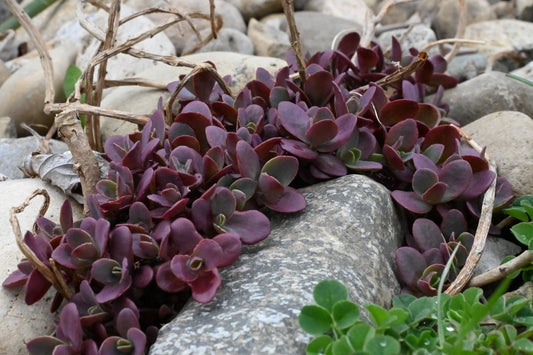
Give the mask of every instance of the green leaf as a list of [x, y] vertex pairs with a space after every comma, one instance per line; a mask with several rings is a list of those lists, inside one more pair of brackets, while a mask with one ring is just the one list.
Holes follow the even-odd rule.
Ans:
[[369, 312], [369, 317], [372, 323], [378, 328], [379, 328], [387, 321], [388, 315], [388, 311], [383, 308], [377, 305], [373, 304], [366, 304], [365, 307]]
[[306, 349], [306, 354], [309, 355], [315, 355], [324, 354], [327, 347], [327, 346], [333, 342], [332, 338], [326, 335], [322, 335], [313, 339], [308, 345]]
[[417, 299], [415, 296], [408, 294], [400, 294], [393, 297], [393, 307], [402, 309], [407, 310], [410, 304]]
[[517, 239], [517, 240], [526, 245], [529, 245], [533, 237], [533, 225], [530, 223], [526, 222], [522, 222], [515, 225], [511, 228], [511, 230], [514, 235]]
[[346, 287], [340, 282], [336, 280], [324, 280], [315, 286], [313, 293], [313, 297], [316, 303], [331, 312], [334, 304], [339, 301], [348, 299], [348, 292]]
[[528, 216], [528, 215], [523, 208], [517, 207], [512, 207], [510, 208], [504, 209], [504, 212], [509, 215], [523, 222], [527, 222], [530, 220]]
[[315, 335], [321, 335], [330, 331], [331, 327], [331, 318], [330, 314], [327, 310], [322, 307], [315, 305], [308, 305], [303, 307], [300, 314], [298, 318], [301, 328], [308, 333]]
[[467, 305], [472, 305], [480, 303], [479, 300], [482, 294], [483, 294], [483, 290], [479, 288], [471, 287], [464, 291], [463, 294], [465, 301]]
[[381, 335], [382, 336], [377, 336], [369, 341], [366, 345], [365, 350], [375, 355], [391, 355], [400, 353], [400, 343], [395, 339], [389, 336]]
[[526, 354], [533, 354], [533, 342], [528, 339], [523, 338], [516, 340], [513, 345], [513, 348], [518, 351], [520, 351]]
[[78, 67], [74, 65], [70, 65], [67, 69], [64, 80], [63, 85], [64, 93], [66, 98], [67, 98], [74, 92], [75, 88], [75, 84], [82, 74], [82, 72]]
[[336, 325], [340, 329], [345, 329], [353, 325], [359, 319], [360, 313], [359, 307], [355, 304], [347, 300], [337, 301], [333, 307], [332, 314], [333, 319]]
[[415, 327], [422, 321], [428, 319], [436, 320], [436, 310], [437, 312], [435, 298], [431, 297], [421, 297], [412, 302], [409, 306], [408, 309], [410, 316], [410, 324]]
[[529, 216], [530, 220], [533, 219], [533, 200], [521, 200], [520, 202], [520, 206], [526, 211]]
[[361, 322], [356, 324], [352, 327], [350, 329], [346, 335], [348, 338], [352, 346], [356, 350], [363, 350], [367, 342], [375, 336], [375, 329], [368, 324], [363, 322]]
[[335, 355], [351, 355], [355, 354], [355, 350], [350, 346], [348, 339], [346, 336], [342, 336], [341, 338], [332, 345], [332, 354]]

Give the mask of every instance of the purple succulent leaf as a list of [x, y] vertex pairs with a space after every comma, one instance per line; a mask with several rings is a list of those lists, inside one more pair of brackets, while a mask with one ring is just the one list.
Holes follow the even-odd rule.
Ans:
[[29, 275], [26, 284], [25, 300], [26, 304], [31, 305], [41, 299], [46, 293], [51, 286], [51, 283], [35, 268]]
[[321, 171], [331, 176], [343, 176], [347, 174], [347, 169], [343, 162], [337, 157], [333, 155], [329, 154], [319, 154], [317, 158], [312, 164]]
[[424, 296], [433, 296], [437, 295], [438, 291], [437, 289], [430, 285], [430, 283], [424, 280], [418, 280], [416, 284], [416, 290]]
[[420, 196], [416, 193], [411, 191], [406, 191], [396, 190], [391, 192], [391, 195], [396, 202], [411, 212], [419, 214], [423, 214], [428, 212], [432, 210], [432, 205], [423, 201]]
[[339, 42], [337, 48], [337, 50], [341, 52], [345, 55], [350, 58], [353, 56], [359, 45], [360, 41], [360, 37], [358, 33], [356, 32], [351, 32], [342, 37], [342, 38]]
[[425, 260], [426, 260], [427, 265], [440, 264], [444, 264], [444, 259], [443, 261], [442, 255], [439, 249], [440, 245], [439, 244], [439, 248], [434, 248], [424, 251], [423, 255]]
[[436, 172], [440, 171], [440, 169], [436, 167], [435, 163], [440, 160], [441, 157], [444, 150], [444, 145], [440, 144], [434, 144], [430, 146], [423, 152], [423, 155], [429, 159], [433, 164], [434, 162], [433, 166], [436, 168], [431, 169]]
[[424, 218], [417, 218], [413, 224], [412, 229], [413, 238], [416, 244], [420, 251], [424, 252], [434, 248], [438, 249], [440, 245], [444, 240], [440, 229], [432, 220]]
[[333, 83], [334, 105], [336, 115], [340, 117], [341, 116], [345, 114], [349, 113], [348, 107], [346, 103], [346, 101], [341, 91], [341, 88], [335, 83]]
[[413, 84], [407, 80], [403, 80], [402, 83], [402, 88], [403, 98], [409, 100], [416, 101], [420, 101], [421, 97], [417, 84]]
[[264, 203], [267, 207], [276, 212], [289, 213], [297, 212], [303, 210], [306, 206], [306, 201], [304, 196], [297, 190], [291, 187], [286, 187], [284, 193], [278, 201], [271, 203]]
[[462, 232], [457, 239], [457, 242], [461, 242], [462, 245], [469, 251], [471, 250], [475, 239], [473, 235], [467, 232]]
[[104, 149], [106, 153], [110, 160], [118, 163], [122, 163], [122, 160], [127, 152], [124, 148], [126, 144], [127, 137], [119, 135], [115, 135], [106, 140], [104, 145]]
[[396, 263], [397, 269], [401, 279], [405, 282], [405, 284], [413, 288], [417, 287], [416, 286], [416, 282], [419, 280], [427, 266], [426, 262], [422, 254], [419, 253], [416, 249], [409, 247], [400, 247], [396, 252]]
[[260, 192], [259, 197], [260, 201], [266, 204], [275, 203], [281, 199], [286, 189], [276, 178], [269, 175], [263, 172], [259, 177], [258, 182], [258, 189]]
[[254, 127], [253, 131], [262, 125], [264, 118], [264, 111], [262, 107], [255, 104], [253, 104], [245, 108], [238, 108], [238, 117], [239, 127]]
[[55, 348], [66, 344], [62, 340], [49, 336], [42, 336], [37, 338], [33, 339], [26, 344], [29, 354], [34, 355], [53, 355]]
[[429, 84], [432, 78], [433, 72], [433, 64], [429, 61], [425, 61], [422, 65], [415, 73], [415, 79], [417, 83]]
[[382, 149], [382, 153], [386, 161], [386, 163], [396, 170], [403, 170], [405, 169], [405, 165], [398, 151], [389, 145], [384, 145]]
[[270, 93], [269, 97], [272, 107], [277, 108], [281, 102], [285, 102], [290, 101], [290, 96], [288, 91], [285, 87], [277, 86], [273, 87]]
[[132, 248], [134, 255], [141, 258], [146, 259], [152, 259], [157, 257], [159, 253], [159, 249], [156, 243], [149, 235], [136, 233], [132, 235], [133, 243]]
[[97, 303], [105, 303], [116, 299], [123, 295], [130, 287], [132, 283], [132, 278], [127, 269], [127, 261], [126, 258], [123, 264], [121, 278], [119, 283], [106, 285], [96, 296]]
[[468, 227], [467, 222], [462, 212], [456, 209], [452, 209], [446, 213], [443, 218], [440, 229], [441, 229], [443, 234], [447, 237], [453, 233], [457, 236], [466, 231], [467, 231]]
[[416, 170], [413, 176], [412, 183], [413, 190], [420, 196], [421, 196], [433, 186], [439, 182], [439, 178], [437, 174], [433, 171], [429, 169], [425, 168], [421, 168]]
[[440, 73], [433, 73], [430, 83], [430, 85], [435, 87], [440, 86], [444, 87], [446, 89], [452, 88], [456, 86], [457, 86], [458, 82], [459, 82], [457, 78], [444, 74]]
[[317, 148], [331, 140], [337, 135], [338, 131], [338, 127], [334, 120], [322, 120], [315, 123], [305, 132], [306, 140], [312, 147]]
[[127, 333], [127, 337], [133, 345], [134, 347], [134, 351], [132, 355], [142, 355], [145, 353], [146, 341], [146, 336], [140, 329], [136, 328], [130, 328]]
[[281, 138], [279, 137], [274, 137], [266, 140], [254, 147], [254, 150], [258, 155], [261, 160], [265, 160], [269, 158], [268, 157], [272, 156], [273, 151], [277, 152], [277, 148], [278, 146], [281, 142]]
[[[196, 231], [195, 225], [188, 219], [184, 218], [179, 218], [172, 222], [170, 228], [170, 232], [168, 236], [169, 244], [174, 245], [167, 250], [173, 255], [168, 255], [169, 258], [173, 257], [176, 253], [185, 254], [190, 254], [201, 240], [204, 238]], [[165, 243], [165, 238], [161, 245], [161, 249], [163, 249], [163, 243]]]
[[161, 215], [159, 215], [153, 214], [153, 218], [155, 216], [158, 216], [154, 218], [171, 219], [172, 219], [181, 214], [186, 210], [187, 204], [189, 200], [190, 199], [181, 199], [169, 208]]
[[61, 207], [60, 214], [60, 223], [62, 231], [66, 231], [73, 227], [73, 217], [71, 204], [69, 200], [65, 198], [65, 200]]
[[28, 274], [20, 270], [15, 270], [3, 281], [2, 286], [7, 288], [18, 287], [22, 286], [26, 283], [28, 278]]
[[77, 260], [73, 259], [72, 254], [72, 248], [68, 244], [62, 243], [54, 250], [51, 256], [56, 262], [63, 266], [75, 270], [85, 266]]
[[331, 176], [319, 169], [314, 165], [309, 165], [308, 168], [310, 174], [312, 178], [310, 179], [308, 178], [309, 183], [312, 183], [317, 180], [327, 180], [332, 178], [332, 176]]
[[115, 165], [113, 167], [116, 171], [117, 196], [121, 197], [124, 196], [131, 196], [133, 193], [133, 187], [134, 185], [133, 180], [133, 176], [131, 170], [124, 166]]
[[100, 255], [99, 251], [96, 248], [93, 243], [85, 243], [73, 249], [71, 253], [72, 257], [75, 258], [80, 259], [80, 262], [87, 261], [91, 261], [97, 259]]
[[483, 171], [474, 172], [471, 180], [467, 188], [460, 197], [465, 200], [469, 200], [479, 196], [485, 192], [489, 187], [494, 179], [496, 178], [496, 174], [489, 170], [481, 170]]
[[279, 121], [282, 126], [291, 134], [302, 141], [306, 142], [306, 132], [309, 128], [310, 118], [302, 108], [295, 104], [291, 102], [283, 102], [279, 104], [278, 111]]
[[47, 265], [49, 265], [49, 259], [52, 253], [52, 247], [50, 243], [47, 238], [40, 234], [34, 235], [30, 232], [28, 230], [24, 236], [24, 243], [34, 252], [38, 259], [45, 263]]
[[134, 276], [133, 283], [135, 287], [142, 289], [146, 288], [154, 278], [154, 271], [152, 267], [148, 265], [143, 265], [135, 274]]
[[201, 101], [195, 100], [185, 105], [181, 111], [183, 113], [197, 113], [203, 116], [209, 120], [211, 120], [212, 116], [211, 111], [209, 107], [206, 103]]
[[[198, 199], [193, 202], [191, 209], [191, 214], [192, 220], [197, 228], [201, 231], [206, 232], [210, 231], [212, 228], [212, 223], [213, 217], [212, 215], [209, 201], [202, 199]], [[213, 185], [214, 188], [217, 185]]]
[[221, 147], [221, 148], [225, 147], [226, 143], [227, 136], [227, 132], [223, 129], [219, 127], [213, 126], [209, 126], [205, 128], [206, 138], [210, 146], [214, 148], [215, 147]]
[[138, 225], [147, 232], [151, 229], [152, 221], [149, 210], [144, 203], [139, 202], [135, 202], [130, 206], [128, 224]]
[[412, 150], [416, 144], [418, 140], [418, 131], [416, 123], [413, 119], [407, 119], [396, 124], [391, 128], [387, 134], [386, 138], [385, 143], [391, 146], [400, 140], [401, 144], [395, 148], [401, 151], [407, 152]]
[[91, 273], [91, 278], [106, 285], [111, 284], [117, 284], [121, 280], [123, 269], [122, 271], [122, 266], [118, 261], [111, 259], [106, 258], [102, 258], [97, 260], [92, 264]]
[[431, 104], [419, 103], [419, 110], [414, 119], [418, 121], [422, 122], [428, 126], [428, 127], [432, 128], [436, 126], [440, 119], [441, 115], [437, 107]]
[[236, 148], [237, 159], [240, 173], [242, 177], [249, 178], [254, 180], [258, 177], [260, 169], [260, 165], [259, 158], [257, 154], [250, 145], [246, 142], [241, 140], [237, 143]]
[[234, 235], [230, 233], [224, 233], [216, 236], [211, 240], [213, 240], [218, 243], [222, 251], [222, 253], [216, 267], [225, 267], [230, 265], [234, 263], [237, 259], [240, 254], [242, 248], [242, 244], [238, 236]]
[[210, 199], [211, 214], [214, 216], [222, 215], [227, 218], [230, 218], [234, 212], [236, 207], [236, 202], [235, 197], [232, 192], [228, 189], [223, 187], [217, 187]]
[[83, 335], [81, 326], [79, 313], [75, 304], [71, 302], [65, 306], [61, 312], [59, 319], [59, 323], [56, 332], [58, 337], [66, 342], [71, 345], [73, 351], [81, 350], [82, 344], [82, 335]]
[[308, 76], [303, 86], [304, 91], [309, 98], [313, 106], [324, 106], [329, 100], [332, 94], [332, 83], [334, 79], [332, 74], [325, 70], [321, 70], [312, 74]]
[[327, 142], [325, 142], [318, 147], [320, 152], [332, 152], [338, 149], [347, 142], [350, 137], [355, 129], [357, 122], [357, 116], [350, 113], [348, 113], [336, 118], [335, 122], [338, 127], [338, 134], [333, 138]]
[[381, 112], [381, 117], [380, 119], [383, 124], [391, 126], [397, 123], [406, 119], [415, 117], [419, 110], [419, 106], [418, 102], [410, 100], [403, 99], [399, 99], [388, 103], [384, 106]]
[[441, 163], [445, 161], [449, 156], [457, 152], [457, 142], [461, 137], [459, 132], [453, 127], [449, 125], [442, 125], [431, 129], [429, 132], [427, 132], [421, 145], [422, 152], [430, 146], [434, 144], [444, 144], [444, 149], [441, 158], [437, 163]]
[[171, 262], [169, 260], [160, 265], [157, 270], [156, 277], [156, 282], [159, 287], [163, 290], [170, 293], [176, 293], [182, 291], [188, 287], [187, 283], [180, 279], [176, 277], [176, 276], [172, 271], [170, 266]]
[[56, 236], [58, 232], [63, 233], [67, 230], [67, 229], [59, 231], [56, 223], [51, 221], [48, 219], [43, 217], [39, 217], [36, 221], [38, 227], [41, 233], [45, 235], [47, 238], [52, 239]]
[[207, 303], [211, 301], [215, 296], [217, 291], [221, 284], [221, 280], [217, 268], [210, 271], [204, 272], [197, 278], [193, 281], [190, 284], [192, 292], [192, 297], [198, 302], [203, 303]]
[[448, 185], [444, 183], [440, 182], [439, 182], [432, 186], [421, 196], [424, 201], [432, 205], [435, 205], [443, 202], [444, 196], [446, 192], [448, 189]]
[[460, 196], [469, 186], [472, 175], [472, 170], [469, 163], [463, 160], [455, 160], [445, 165], [441, 170], [439, 174], [439, 181], [445, 183], [448, 187], [443, 197], [441, 202], [447, 202]]
[[198, 243], [193, 252], [192, 257], [199, 257], [202, 261], [202, 270], [212, 270], [216, 268], [223, 255], [223, 251], [219, 243], [211, 239], [203, 239]]
[[132, 245], [133, 241], [131, 232], [126, 226], [121, 226], [116, 228], [111, 232], [109, 246], [108, 246], [111, 257], [116, 260], [122, 260], [125, 258], [129, 260], [133, 260], [133, 254]]
[[297, 158], [290, 156], [278, 156], [273, 158], [266, 162], [261, 171], [261, 173], [265, 173], [273, 177], [281, 183], [285, 187], [289, 185], [293, 180], [295, 178], [298, 171], [299, 164]]
[[282, 149], [291, 154], [297, 157], [307, 160], [312, 160], [317, 159], [318, 153], [310, 148], [306, 143], [292, 139], [287, 139], [283, 138], [281, 142]]
[[67, 233], [65, 238], [67, 243], [72, 247], [76, 247], [87, 243], [91, 244], [95, 244], [95, 242], [92, 236], [86, 231], [79, 228], [71, 228]]
[[244, 244], [254, 244], [266, 238], [270, 232], [270, 220], [263, 214], [256, 210], [249, 210], [247, 211], [235, 211], [233, 215], [228, 219], [224, 225], [220, 227], [223, 231], [237, 235]]
[[179, 279], [184, 281], [188, 283], [196, 279], [201, 272], [201, 270], [197, 270], [193, 269], [189, 266], [191, 260], [191, 256], [185, 255], [175, 255], [170, 262], [170, 269], [175, 276]]
[[140, 141], [137, 141], [126, 154], [122, 160], [122, 164], [127, 168], [133, 170], [138, 170], [143, 168], [142, 149], [142, 145]]
[[139, 321], [135, 312], [129, 308], [123, 308], [119, 313], [116, 320], [116, 328], [119, 335], [125, 338], [127, 337], [128, 332], [131, 328], [135, 328], [140, 329]]
[[245, 202], [252, 198], [255, 193], [257, 187], [257, 183], [256, 181], [249, 178], [240, 178], [236, 180], [229, 186], [229, 188], [235, 196], [236, 190], [241, 192], [244, 193], [245, 197]]
[[378, 62], [378, 56], [373, 50], [362, 47], [357, 47], [357, 54], [356, 61], [358, 67], [362, 73], [368, 73], [371, 69], [375, 67]]

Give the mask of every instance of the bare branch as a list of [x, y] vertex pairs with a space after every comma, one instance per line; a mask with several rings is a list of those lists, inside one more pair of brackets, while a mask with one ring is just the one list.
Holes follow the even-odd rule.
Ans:
[[422, 50], [424, 51], [428, 51], [432, 47], [444, 44], [451, 43], [473, 44], [483, 44], [487, 42], [483, 41], [475, 40], [456, 38], [447, 38], [449, 39], [444, 39], [435, 41], [431, 43], [425, 45]]
[[[459, 16], [458, 25], [455, 37], [456, 39], [461, 38], [465, 35], [467, 12], [465, 0], [459, 0]], [[456, 41], [452, 49], [445, 57], [446, 61], [449, 63], [455, 56], [458, 52], [463, 42]]]
[[495, 268], [473, 278], [471, 280], [469, 284], [470, 287], [481, 287], [500, 280], [511, 274], [516, 271], [521, 269], [533, 263], [533, 251], [529, 250], [525, 251], [517, 257]]
[[290, 31], [290, 36], [291, 46], [294, 52], [298, 69], [299, 77], [303, 84], [306, 80], [305, 62], [303, 54], [302, 46], [299, 32], [297, 28], [294, 16], [294, 0], [281, 0], [282, 4], [285, 15], [287, 19], [288, 26]]
[[377, 24], [380, 23], [390, 9], [396, 5], [404, 3], [408, 3], [414, 0], [387, 0], [383, 5], [377, 15], [372, 16], [372, 12], [370, 9], [367, 13], [367, 20], [363, 29], [361, 39], [361, 46], [368, 47], [374, 36], [376, 29]]

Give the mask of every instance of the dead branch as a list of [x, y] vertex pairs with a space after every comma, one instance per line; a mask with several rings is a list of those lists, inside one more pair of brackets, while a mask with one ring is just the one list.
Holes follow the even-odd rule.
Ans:
[[533, 251], [529, 250], [525, 251], [517, 257], [495, 268], [473, 278], [471, 280], [469, 284], [470, 287], [481, 287], [500, 280], [511, 274], [516, 271], [529, 265], [533, 262]]
[[[38, 189], [33, 192], [25, 201], [21, 206], [10, 208], [10, 220], [12, 228], [16, 238], [17, 245], [21, 251], [28, 260], [41, 274], [48, 281], [54, 286], [59, 293], [63, 295], [66, 299], [70, 299], [73, 295], [72, 291], [67, 287], [62, 275], [60, 272], [54, 272], [47, 267], [35, 254], [27, 245], [24, 240], [16, 214], [23, 212], [33, 198], [40, 194], [44, 197], [44, 201], [36, 219], [36, 220], [44, 215], [48, 208], [50, 201], [50, 197], [46, 190], [42, 189]], [[37, 234], [37, 227], [35, 222], [32, 233]]]
[[214, 32], [212, 28], [212, 32], [205, 38], [200, 40], [200, 42], [195, 45], [189, 50], [181, 54], [184, 55], [188, 55], [193, 53], [204, 46], [212, 39], [216, 38], [216, 35], [218, 31], [222, 28], [223, 24], [223, 20], [222, 16], [217, 14], [215, 17], [216, 21], [216, 26], [214, 22], [213, 21], [213, 25], [215, 25], [214, 30]]
[[363, 29], [361, 39], [361, 46], [368, 47], [374, 36], [376, 29], [377, 24], [381, 22], [384, 17], [391, 8], [399, 4], [412, 2], [414, 0], [387, 0], [383, 5], [380, 10], [378, 14], [373, 16], [371, 9], [367, 13], [367, 20]]
[[483, 41], [466, 39], [456, 38], [447, 38], [449, 39], [444, 39], [435, 41], [431, 43], [425, 45], [422, 49], [423, 51], [427, 51], [433, 47], [436, 46], [449, 43], [453, 43], [472, 44], [484, 44], [487, 42]]
[[[463, 267], [455, 279], [445, 292], [450, 295], [458, 294], [468, 283], [472, 276], [483, 251], [488, 233], [490, 228], [495, 195], [497, 176], [496, 165], [486, 152], [485, 157], [489, 165], [489, 169], [494, 172], [495, 176], [488, 190], [485, 192], [483, 200], [481, 214], [476, 231], [473, 245], [471, 250]], [[483, 148], [476, 143], [467, 133], [457, 126], [452, 125], [471, 146], [479, 152], [483, 152]]]
[[285, 15], [287, 19], [288, 26], [290, 31], [290, 36], [291, 46], [294, 52], [298, 69], [299, 76], [302, 83], [303, 84], [306, 80], [305, 62], [303, 54], [302, 46], [299, 32], [297, 28], [294, 16], [294, 0], [282, 0], [282, 4]]
[[[455, 38], [458, 39], [463, 37], [465, 32], [466, 26], [467, 10], [465, 0], [459, 0], [459, 15], [458, 26], [456, 32]], [[455, 56], [458, 52], [463, 42], [456, 41], [452, 49], [445, 57], [446, 61], [449, 63]]]

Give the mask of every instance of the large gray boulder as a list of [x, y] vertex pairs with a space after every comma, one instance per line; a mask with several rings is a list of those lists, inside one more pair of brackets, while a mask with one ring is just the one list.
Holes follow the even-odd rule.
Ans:
[[404, 232], [389, 193], [386, 188], [364, 176], [351, 175], [302, 189], [309, 205], [304, 211], [291, 215], [271, 214], [272, 230], [271, 235], [261, 243], [244, 248], [243, 253], [235, 264], [221, 271], [222, 284], [214, 300], [207, 305], [190, 301], [173, 321], [163, 327], [150, 353], [154, 355], [169, 354], [303, 354], [310, 337], [299, 328], [298, 315], [303, 306], [313, 303], [312, 292], [315, 285], [325, 279], [337, 279], [348, 287], [351, 300], [359, 304], [370, 302], [389, 307], [393, 296], [399, 292], [400, 288], [394, 273], [394, 253], [403, 240]]

